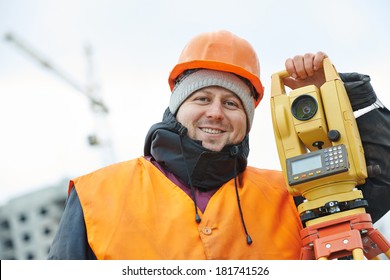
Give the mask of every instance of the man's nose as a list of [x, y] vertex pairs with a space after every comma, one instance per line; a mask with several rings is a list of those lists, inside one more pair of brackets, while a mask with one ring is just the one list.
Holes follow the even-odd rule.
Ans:
[[210, 104], [207, 111], [207, 116], [211, 118], [215, 118], [219, 119], [223, 118], [223, 106], [222, 102], [216, 100], [211, 103]]

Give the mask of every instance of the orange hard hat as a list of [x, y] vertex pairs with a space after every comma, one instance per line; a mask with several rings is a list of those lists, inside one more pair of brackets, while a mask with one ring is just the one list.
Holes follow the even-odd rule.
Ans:
[[175, 85], [175, 81], [185, 70], [200, 68], [230, 72], [247, 79], [253, 86], [257, 96], [254, 99], [255, 106], [256, 108], [263, 96], [264, 89], [260, 80], [260, 67], [257, 55], [253, 48], [247, 41], [228, 31], [222, 30], [218, 31], [202, 33], [192, 39], [184, 48], [175, 67], [172, 70], [169, 77], [169, 84], [172, 91]]

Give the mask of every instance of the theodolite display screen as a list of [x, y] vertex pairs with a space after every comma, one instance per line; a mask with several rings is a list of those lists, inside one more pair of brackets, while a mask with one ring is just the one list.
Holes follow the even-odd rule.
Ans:
[[316, 154], [309, 157], [304, 158], [296, 160], [291, 162], [292, 174], [295, 175], [306, 172], [308, 170], [317, 169], [322, 167], [321, 154]]
[[344, 145], [339, 145], [331, 147], [293, 157], [286, 160], [289, 185], [294, 185], [305, 182], [342, 172], [348, 171], [348, 162], [346, 148]]

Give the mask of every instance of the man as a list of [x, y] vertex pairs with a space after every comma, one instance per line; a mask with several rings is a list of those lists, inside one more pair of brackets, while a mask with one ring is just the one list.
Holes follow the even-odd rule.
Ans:
[[[254, 168], [246, 165], [249, 151], [249, 136], [256, 108], [263, 96], [259, 63], [256, 53], [248, 42], [226, 30], [197, 35], [186, 45], [168, 80], [172, 91], [169, 107], [165, 112], [162, 121], [152, 126], [146, 138], [143, 157], [112, 165], [72, 180], [69, 189], [69, 197], [60, 225], [49, 254], [50, 259], [299, 259], [301, 246], [300, 231], [302, 227], [293, 198], [287, 191], [281, 172]], [[320, 86], [325, 81], [321, 63], [327, 54], [320, 52], [296, 57], [286, 60], [286, 68], [292, 77], [285, 80], [285, 84], [294, 88], [310, 83]], [[388, 208], [380, 212], [379, 216], [387, 212]]]

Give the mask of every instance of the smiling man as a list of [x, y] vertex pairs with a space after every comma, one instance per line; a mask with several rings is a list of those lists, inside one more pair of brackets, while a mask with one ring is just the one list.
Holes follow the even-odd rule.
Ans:
[[[226, 145], [240, 143], [244, 138], [247, 132], [247, 127], [249, 127], [249, 122], [247, 118], [246, 110], [239, 97], [234, 93], [226, 88], [215, 86], [210, 86], [197, 91], [183, 102], [178, 111], [176, 118], [188, 130], [187, 134], [191, 139], [202, 141], [202, 146], [210, 150], [218, 152]], [[193, 74], [186, 78], [186, 79], [196, 83], [198, 79], [202, 79], [205, 76], [209, 78], [211, 82], [217, 74], [219, 79], [240, 85], [240, 90], [241, 94], [250, 96], [249, 88], [237, 77], [228, 73], [220, 73], [209, 70], [199, 70], [199, 72]], [[176, 88], [171, 98], [175, 98], [175, 91], [181, 91]], [[176, 112], [174, 106], [171, 106], [171, 112]], [[253, 101], [250, 101], [251, 110], [253, 111]]]
[[[260, 78], [259, 62], [255, 51], [247, 41], [227, 31], [218, 31], [198, 35], [187, 44], [169, 77], [169, 83], [172, 93], [162, 121], [152, 126], [147, 134], [144, 149], [144, 156], [109, 166], [71, 180], [69, 188], [69, 198], [55, 238], [49, 253], [48, 259], [267, 259], [299, 259], [301, 247], [300, 233], [302, 226], [293, 197], [287, 193], [282, 172], [246, 166], [249, 152], [249, 133], [253, 124], [255, 109], [263, 97], [263, 88]], [[297, 86], [313, 83], [321, 85], [324, 81], [322, 62], [326, 55], [319, 52], [315, 54], [299, 55], [286, 61], [286, 70], [297, 79], [285, 80], [286, 84]]]

